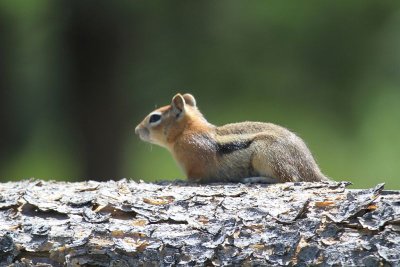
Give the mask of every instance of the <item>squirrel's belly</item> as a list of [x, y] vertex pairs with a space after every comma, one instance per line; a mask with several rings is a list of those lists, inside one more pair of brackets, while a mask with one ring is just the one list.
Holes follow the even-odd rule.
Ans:
[[217, 175], [219, 179], [226, 181], [236, 182], [237, 181], [242, 181], [243, 178], [255, 177], [262, 176], [250, 169], [244, 168], [238, 168], [234, 170], [220, 170], [218, 174]]

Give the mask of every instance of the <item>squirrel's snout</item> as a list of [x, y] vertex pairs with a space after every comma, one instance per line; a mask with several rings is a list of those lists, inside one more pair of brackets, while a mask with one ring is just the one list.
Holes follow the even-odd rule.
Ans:
[[149, 137], [150, 133], [148, 129], [147, 128], [140, 125], [138, 125], [135, 129], [135, 134], [139, 136], [143, 141], [149, 141]]

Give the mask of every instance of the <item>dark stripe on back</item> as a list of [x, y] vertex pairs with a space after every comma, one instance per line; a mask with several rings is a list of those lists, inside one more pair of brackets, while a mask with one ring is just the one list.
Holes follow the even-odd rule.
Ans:
[[246, 140], [242, 141], [235, 141], [227, 143], [218, 143], [217, 146], [217, 150], [218, 154], [222, 155], [225, 154], [229, 154], [239, 150], [245, 149], [249, 147], [253, 140]]

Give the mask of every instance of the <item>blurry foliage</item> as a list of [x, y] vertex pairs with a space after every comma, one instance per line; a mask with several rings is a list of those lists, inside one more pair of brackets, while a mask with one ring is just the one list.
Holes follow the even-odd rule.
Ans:
[[4, 181], [29, 177], [69, 180], [82, 179], [117, 179], [124, 177], [147, 180], [184, 177], [166, 150], [140, 142], [133, 132], [135, 125], [156, 106], [167, 105], [175, 92], [192, 92], [196, 97], [200, 108], [211, 123], [219, 125], [242, 120], [267, 121], [283, 125], [296, 132], [307, 142], [325, 173], [336, 180], [350, 180], [359, 188], [367, 187], [382, 181], [387, 183], [387, 188], [399, 188], [400, 130], [400, 4], [395, 1], [346, 1], [321, 2], [256, 1], [249, 3], [242, 1], [88, 1], [46, 0], [36, 1], [2, 0], [0, 5], [0, 179]]

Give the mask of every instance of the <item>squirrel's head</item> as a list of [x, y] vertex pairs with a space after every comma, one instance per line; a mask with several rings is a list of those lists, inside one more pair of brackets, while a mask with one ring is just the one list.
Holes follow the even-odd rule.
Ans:
[[195, 122], [206, 122], [203, 116], [197, 108], [195, 98], [190, 94], [176, 94], [172, 99], [171, 104], [157, 109], [148, 114], [140, 124], [135, 129], [135, 133], [144, 141], [159, 145], [170, 149], [171, 147], [178, 136], [189, 126], [197, 123]]

